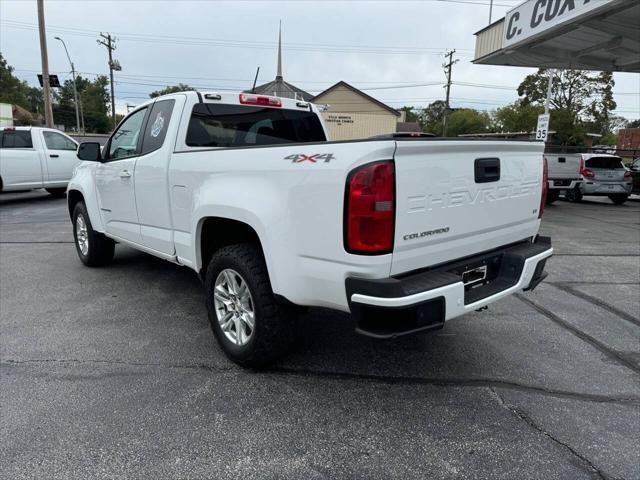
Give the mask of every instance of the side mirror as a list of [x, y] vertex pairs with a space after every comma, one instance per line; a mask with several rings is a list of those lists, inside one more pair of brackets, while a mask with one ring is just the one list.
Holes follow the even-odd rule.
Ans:
[[77, 152], [77, 156], [80, 160], [102, 162], [101, 151], [101, 145], [97, 142], [84, 142], [79, 145]]

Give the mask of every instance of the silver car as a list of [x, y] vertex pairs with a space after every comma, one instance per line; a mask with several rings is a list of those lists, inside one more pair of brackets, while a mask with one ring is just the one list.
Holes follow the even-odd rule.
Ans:
[[565, 191], [565, 198], [569, 201], [576, 202], [581, 201], [583, 196], [608, 196], [613, 203], [619, 205], [624, 203], [629, 196], [632, 190], [632, 179], [631, 172], [625, 168], [621, 158], [615, 155], [601, 154], [582, 154], [580, 169], [580, 173], [582, 177], [582, 181], [579, 186], [571, 190]]

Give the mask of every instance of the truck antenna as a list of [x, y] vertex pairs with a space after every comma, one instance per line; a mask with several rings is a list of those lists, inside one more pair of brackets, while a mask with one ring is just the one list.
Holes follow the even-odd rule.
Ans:
[[255, 93], [255, 89], [258, 76], [260, 67], [258, 66], [254, 80], [251, 92], [254, 93]]

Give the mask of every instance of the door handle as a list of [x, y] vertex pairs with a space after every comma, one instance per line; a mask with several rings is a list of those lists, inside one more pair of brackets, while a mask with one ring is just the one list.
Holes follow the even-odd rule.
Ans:
[[123, 178], [127, 178], [131, 177], [131, 173], [127, 170], [122, 170], [119, 174], [120, 177]]
[[57, 154], [50, 154], [49, 156], [52, 158], [57, 158], [60, 156]]
[[477, 158], [474, 163], [475, 183], [481, 183], [496, 182], [500, 180], [500, 162], [499, 158]]

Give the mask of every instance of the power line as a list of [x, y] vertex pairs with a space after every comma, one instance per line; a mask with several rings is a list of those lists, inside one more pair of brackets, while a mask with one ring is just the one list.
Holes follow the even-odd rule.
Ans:
[[[201, 37], [173, 36], [157, 34], [147, 34], [116, 32], [121, 41], [160, 43], [174, 45], [209, 46], [254, 49], [274, 49], [276, 44], [272, 42], [241, 40], [217, 39]], [[360, 45], [328, 44], [288, 43], [285, 48], [290, 51], [301, 51], [343, 53], [424, 55], [441, 55], [443, 48], [437, 47], [380, 46]], [[92, 37], [97, 33], [93, 30], [54, 26], [47, 28], [53, 32], [57, 32], [86, 37]], [[30, 30], [34, 30], [38, 27], [31, 23], [6, 20], [2, 20], [0, 23], [7, 27]], [[473, 49], [459, 49], [470, 53], [463, 53], [472, 57]]]

